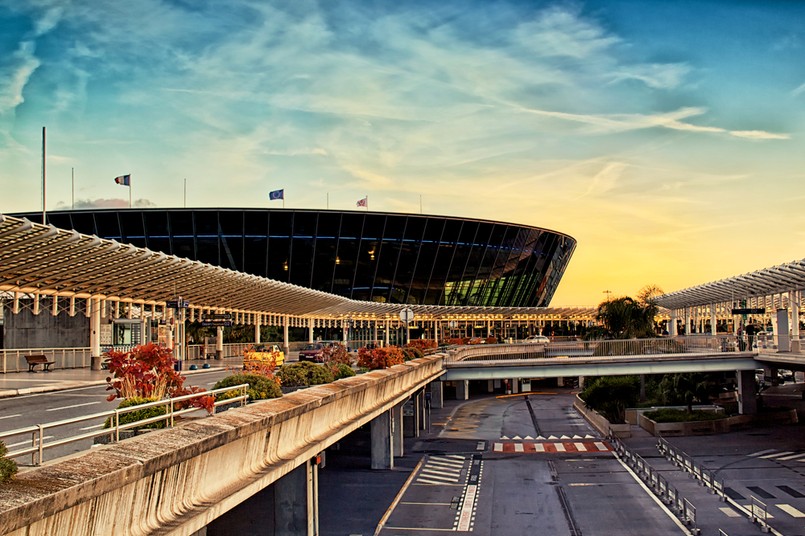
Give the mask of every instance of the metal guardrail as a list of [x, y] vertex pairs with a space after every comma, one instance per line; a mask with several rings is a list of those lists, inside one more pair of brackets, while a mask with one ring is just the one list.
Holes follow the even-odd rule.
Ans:
[[449, 352], [448, 362], [467, 361], [481, 359], [485, 361], [531, 359], [558, 357], [565, 358], [640, 356], [666, 354], [679, 354], [701, 352], [715, 353], [734, 352], [736, 348], [734, 336], [724, 335], [722, 336], [705, 336], [674, 338], [631, 339], [623, 340], [566, 341], [548, 343], [482, 344], [456, 347]]
[[696, 464], [693, 458], [671, 445], [663, 438], [659, 438], [657, 442], [657, 450], [669, 461], [693, 476], [723, 500], [726, 500], [725, 486], [723, 480], [719, 480], [714, 472]]
[[700, 534], [700, 530], [697, 526], [695, 506], [688, 500], [680, 494], [678, 490], [647, 462], [639, 455], [628, 450], [622, 442], [614, 435], [607, 439], [613, 447], [614, 452], [626, 463], [649, 488], [659, 498], [676, 514], [685, 525], [691, 527], [692, 534]]
[[[234, 386], [216, 389], [147, 403], [73, 418], [25, 427], [0, 433], [0, 441], [12, 437], [31, 435], [30, 445], [16, 450], [11, 450], [6, 454], [6, 458], [17, 458], [31, 454], [31, 465], [40, 465], [45, 462], [45, 450], [76, 442], [103, 436], [108, 436], [115, 442], [119, 441], [121, 431], [139, 429], [148, 424], [165, 421], [167, 426], [174, 426], [176, 417], [201, 410], [189, 404], [185, 408], [183, 403], [199, 398], [238, 390], [239, 395], [213, 403], [213, 415], [219, 406], [237, 403], [244, 406], [248, 399], [248, 383]], [[57, 428], [100, 419], [109, 419], [111, 427], [98, 430], [88, 431], [75, 435], [47, 441], [52, 436], [47, 436], [46, 432]], [[167, 409], [164, 414], [130, 423], [120, 424], [121, 415], [163, 405]]]

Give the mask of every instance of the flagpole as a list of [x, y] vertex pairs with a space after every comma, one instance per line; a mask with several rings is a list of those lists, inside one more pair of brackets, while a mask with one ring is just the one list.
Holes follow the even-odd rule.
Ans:
[[132, 206], [132, 190], [131, 181], [129, 178], [129, 186], [128, 184], [129, 190], [129, 207], [131, 210]]
[[327, 192], [326, 195], [326, 208], [329, 209], [329, 192]]
[[186, 188], [187, 184], [187, 180], [188, 179], [184, 178], [184, 208], [186, 208], [186, 198], [187, 190]]
[[42, 129], [42, 224], [46, 225], [47, 221], [46, 220], [46, 127], [43, 126]]
[[71, 168], [71, 207], [74, 211], [74, 168]]
[[422, 202], [422, 197], [421, 193], [419, 197], [420, 203], [420, 211], [421, 215], [423, 213]]

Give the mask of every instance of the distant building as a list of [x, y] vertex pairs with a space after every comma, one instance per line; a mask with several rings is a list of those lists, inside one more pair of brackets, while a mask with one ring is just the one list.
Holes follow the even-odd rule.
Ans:
[[[47, 213], [48, 224], [169, 254], [359, 300], [392, 303], [521, 307], [548, 307], [575, 248], [576, 240], [568, 235], [541, 228], [501, 222], [428, 215], [349, 211], [285, 209], [140, 209], [55, 211]], [[41, 222], [41, 212], [13, 215]]]

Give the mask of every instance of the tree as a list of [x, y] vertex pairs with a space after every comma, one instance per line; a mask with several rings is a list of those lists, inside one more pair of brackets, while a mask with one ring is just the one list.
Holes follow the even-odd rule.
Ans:
[[638, 400], [639, 386], [638, 378], [631, 376], [615, 376], [613, 377], [600, 377], [588, 385], [580, 395], [586, 406], [597, 411], [613, 423], [625, 423], [625, 408], [636, 406]]
[[659, 385], [660, 394], [664, 402], [668, 404], [685, 404], [689, 413], [693, 411], [692, 407], [694, 402], [704, 403], [708, 402], [709, 396], [717, 387], [708, 375], [699, 373], [685, 373], [681, 374], [669, 374], [664, 376]]
[[623, 339], [647, 337], [655, 336], [654, 319], [657, 313], [658, 307], [655, 300], [657, 296], [662, 294], [662, 290], [655, 285], [648, 285], [639, 292], [637, 301], [630, 297], [625, 297], [610, 299], [599, 304], [596, 319], [602, 323], [606, 333], [610, 338]]

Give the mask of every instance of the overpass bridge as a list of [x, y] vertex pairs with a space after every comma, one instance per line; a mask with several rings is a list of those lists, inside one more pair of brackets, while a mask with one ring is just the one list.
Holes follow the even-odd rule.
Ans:
[[274, 506], [270, 512], [256, 508], [268, 527], [284, 527], [282, 534], [316, 534], [317, 517], [317, 455], [366, 423], [371, 427], [372, 468], [393, 468], [395, 456], [402, 455], [402, 405], [411, 398], [418, 413], [424, 405], [424, 391], [429, 389], [438, 408], [445, 381], [467, 384], [471, 379], [511, 378], [729, 370], [735, 370], [747, 414], [753, 412], [754, 370], [759, 366], [754, 354], [743, 352], [687, 352], [641, 355], [609, 355], [615, 346], [586, 348], [582, 344], [574, 357], [569, 346], [562, 355], [545, 355], [545, 348], [504, 345], [465, 347], [324, 385], [289, 394], [279, 399], [261, 402], [172, 429], [154, 432], [23, 472], [10, 483], [0, 487], [0, 534], [33, 536], [66, 533], [80, 535], [103, 534], [205, 534], [205, 526], [226, 519], [232, 508], [270, 490]]

